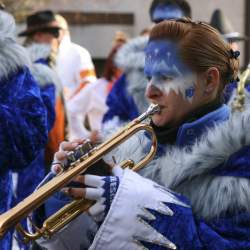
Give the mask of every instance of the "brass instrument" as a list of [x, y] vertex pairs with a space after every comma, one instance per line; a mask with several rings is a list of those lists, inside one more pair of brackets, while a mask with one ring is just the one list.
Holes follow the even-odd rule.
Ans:
[[160, 110], [159, 106], [152, 104], [146, 112], [131, 122], [109, 140], [94, 148], [74, 162], [65, 170], [61, 173], [57, 175], [51, 180], [42, 186], [21, 202], [11, 209], [0, 216], [0, 238], [3, 237], [6, 232], [13, 227], [16, 227], [17, 231], [22, 234], [24, 242], [27, 242], [35, 240], [41, 237], [48, 238], [61, 229], [68, 223], [88, 209], [94, 202], [83, 199], [75, 200], [62, 208], [55, 214], [48, 218], [40, 229], [35, 226], [36, 232], [32, 234], [24, 230], [21, 226], [20, 221], [28, 217], [30, 213], [36, 209], [55, 193], [71, 182], [73, 178], [86, 171], [86, 169], [104, 157], [108, 153], [127, 139], [140, 130], [145, 130], [151, 134], [152, 144], [149, 152], [141, 161], [136, 164], [131, 160], [128, 160], [122, 163], [123, 167], [127, 167], [128, 166], [134, 170], [137, 171], [146, 165], [155, 155], [157, 147], [157, 139], [151, 126], [142, 122]]
[[232, 110], [235, 111], [240, 111], [240, 112], [244, 111], [245, 101], [245, 85], [247, 80], [250, 75], [250, 65], [249, 63], [245, 71], [244, 70], [240, 77], [240, 81], [238, 83], [237, 90], [237, 94], [232, 104]]

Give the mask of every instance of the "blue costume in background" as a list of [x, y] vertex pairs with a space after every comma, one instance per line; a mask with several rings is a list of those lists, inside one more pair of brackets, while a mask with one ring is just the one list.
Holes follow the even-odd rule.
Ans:
[[148, 103], [144, 97], [144, 93], [146, 88], [147, 80], [144, 75], [143, 71], [145, 59], [144, 49], [148, 40], [148, 37], [138, 37], [133, 39], [132, 39], [126, 44], [121, 47], [118, 51], [115, 60], [116, 65], [123, 70], [124, 74], [116, 81], [112, 89], [107, 98], [106, 103], [108, 107], [108, 110], [104, 116], [103, 121], [105, 130], [105, 125], [111, 122], [113, 127], [119, 126], [123, 123], [131, 120], [138, 116], [141, 113], [147, 109]]
[[[37, 84], [27, 68], [24, 65], [22, 69], [21, 67], [15, 72], [10, 72], [8, 76], [1, 79], [0, 86], [1, 90], [0, 97], [0, 110], [1, 114], [0, 133], [0, 141], [1, 153], [0, 160], [1, 164], [0, 173], [1, 178], [0, 183], [1, 194], [0, 205], [0, 213], [2, 213], [10, 208], [12, 197], [12, 171], [20, 171], [29, 165], [37, 156], [47, 141], [47, 120], [45, 108], [41, 98], [39, 88]], [[6, 237], [0, 242], [1, 249], [10, 249], [12, 239], [9, 232]]]
[[[32, 67], [32, 73], [38, 84], [40, 88], [41, 96], [47, 112], [47, 133], [51, 130], [54, 124], [55, 118], [55, 110], [56, 90], [57, 92], [55, 80], [56, 79], [54, 76], [56, 74], [53, 70], [49, 68], [48, 63], [46, 59], [48, 56], [50, 51], [50, 47], [46, 45], [34, 44], [28, 48], [29, 55], [34, 63]], [[33, 192], [39, 183], [41, 182], [45, 175], [45, 147], [43, 147], [37, 156], [30, 165], [18, 173], [18, 178], [17, 187], [15, 193], [15, 205], [21, 201]], [[18, 241], [20, 247], [23, 249], [29, 249], [29, 245], [19, 243]], [[22, 222], [23, 226], [26, 227], [26, 223]]]
[[108, 110], [104, 116], [103, 121], [104, 123], [112, 119], [117, 116], [123, 122], [125, 122], [133, 119], [137, 117], [138, 115], [138, 110], [134, 102], [133, 97], [129, 95], [126, 89], [128, 82], [127, 84], [126, 76], [124, 73], [116, 82], [110, 93], [107, 98], [106, 103], [109, 108]]
[[[46, 109], [47, 117], [47, 133], [51, 130], [54, 124], [55, 118], [55, 107], [56, 89], [53, 77], [49, 76], [52, 74], [47, 64], [46, 60], [39, 57], [47, 57], [49, 52], [49, 47], [44, 45], [33, 45], [28, 51], [32, 60], [36, 59], [32, 67], [32, 73], [37, 82], [39, 86], [42, 99]], [[38, 184], [41, 182], [45, 175], [45, 159], [44, 152], [45, 148], [42, 148], [34, 161], [25, 169], [18, 173], [18, 180], [16, 192], [16, 203], [19, 203], [21, 201], [34, 191]]]

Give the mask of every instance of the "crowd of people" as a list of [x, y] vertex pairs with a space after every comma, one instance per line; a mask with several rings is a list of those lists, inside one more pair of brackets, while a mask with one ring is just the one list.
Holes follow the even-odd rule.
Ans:
[[[87, 199], [96, 202], [89, 209], [50, 238], [39, 238], [32, 244], [23, 244], [20, 234], [10, 229], [0, 242], [0, 250], [13, 250], [13, 241], [19, 249], [79, 250], [88, 249], [106, 250], [167, 249], [219, 249], [250, 249], [250, 138], [248, 133], [250, 116], [249, 87], [245, 88], [244, 103], [241, 98], [241, 110], [232, 109], [232, 104], [237, 98], [237, 86], [240, 76], [238, 42], [247, 38], [234, 31], [221, 10], [215, 10], [210, 23], [192, 20], [191, 8], [187, 0], [153, 0], [149, 12], [153, 25], [137, 36], [129, 39], [125, 33], [117, 32], [104, 66], [103, 74], [97, 78], [93, 61], [88, 50], [72, 42], [67, 21], [60, 15], [49, 10], [32, 13], [26, 19], [26, 29], [17, 35], [25, 39], [22, 45], [18, 43], [15, 34], [15, 19], [5, 9], [0, 9], [0, 110], [1, 114], [0, 133], [1, 160], [0, 177], [0, 214], [6, 212], [34, 192], [40, 183], [52, 178], [69, 164], [68, 153], [75, 150], [78, 159], [82, 152], [76, 150], [88, 139], [94, 146], [102, 143], [117, 130], [147, 110], [149, 104], [158, 104], [160, 111], [154, 114], [149, 122], [157, 138], [158, 146], [153, 160], [137, 173], [129, 169], [124, 169], [118, 164], [130, 158], [136, 162], [143, 158], [152, 144], [147, 132], [139, 132], [115, 149], [96, 165], [94, 173], [77, 176], [74, 181], [78, 186], [67, 186], [53, 196], [40, 208], [34, 212], [33, 219], [38, 226], [44, 219], [74, 199]], [[21, 224], [28, 231], [33, 231], [25, 219]], [[103, 172], [102, 167], [109, 170]]]

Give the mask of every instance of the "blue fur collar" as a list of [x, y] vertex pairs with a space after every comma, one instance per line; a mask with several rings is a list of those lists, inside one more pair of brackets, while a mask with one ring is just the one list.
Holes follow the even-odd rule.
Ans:
[[193, 145], [196, 140], [202, 135], [203, 135], [205, 130], [207, 130], [207, 128], [212, 128], [216, 123], [225, 121], [229, 118], [230, 110], [228, 106], [224, 105], [223, 106], [219, 108], [214, 111], [207, 114], [199, 119], [194, 121], [195, 122], [187, 123], [183, 124], [178, 131], [176, 145], [179, 147], [183, 147], [189, 145]]

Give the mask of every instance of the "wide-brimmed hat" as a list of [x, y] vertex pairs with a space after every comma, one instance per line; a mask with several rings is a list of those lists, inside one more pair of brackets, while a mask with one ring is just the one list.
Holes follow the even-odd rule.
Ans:
[[232, 25], [227, 17], [220, 9], [216, 9], [213, 13], [211, 18], [210, 25], [217, 29], [222, 35], [223, 36], [225, 40], [233, 42], [247, 40], [247, 37], [235, 31]]
[[55, 17], [55, 13], [49, 10], [44, 10], [46, 11], [39, 11], [33, 14], [28, 16], [26, 20], [26, 24], [27, 26], [26, 30], [23, 31], [18, 34], [20, 36], [28, 36], [33, 34], [38, 31], [49, 31], [58, 30], [61, 28], [60, 27]]

